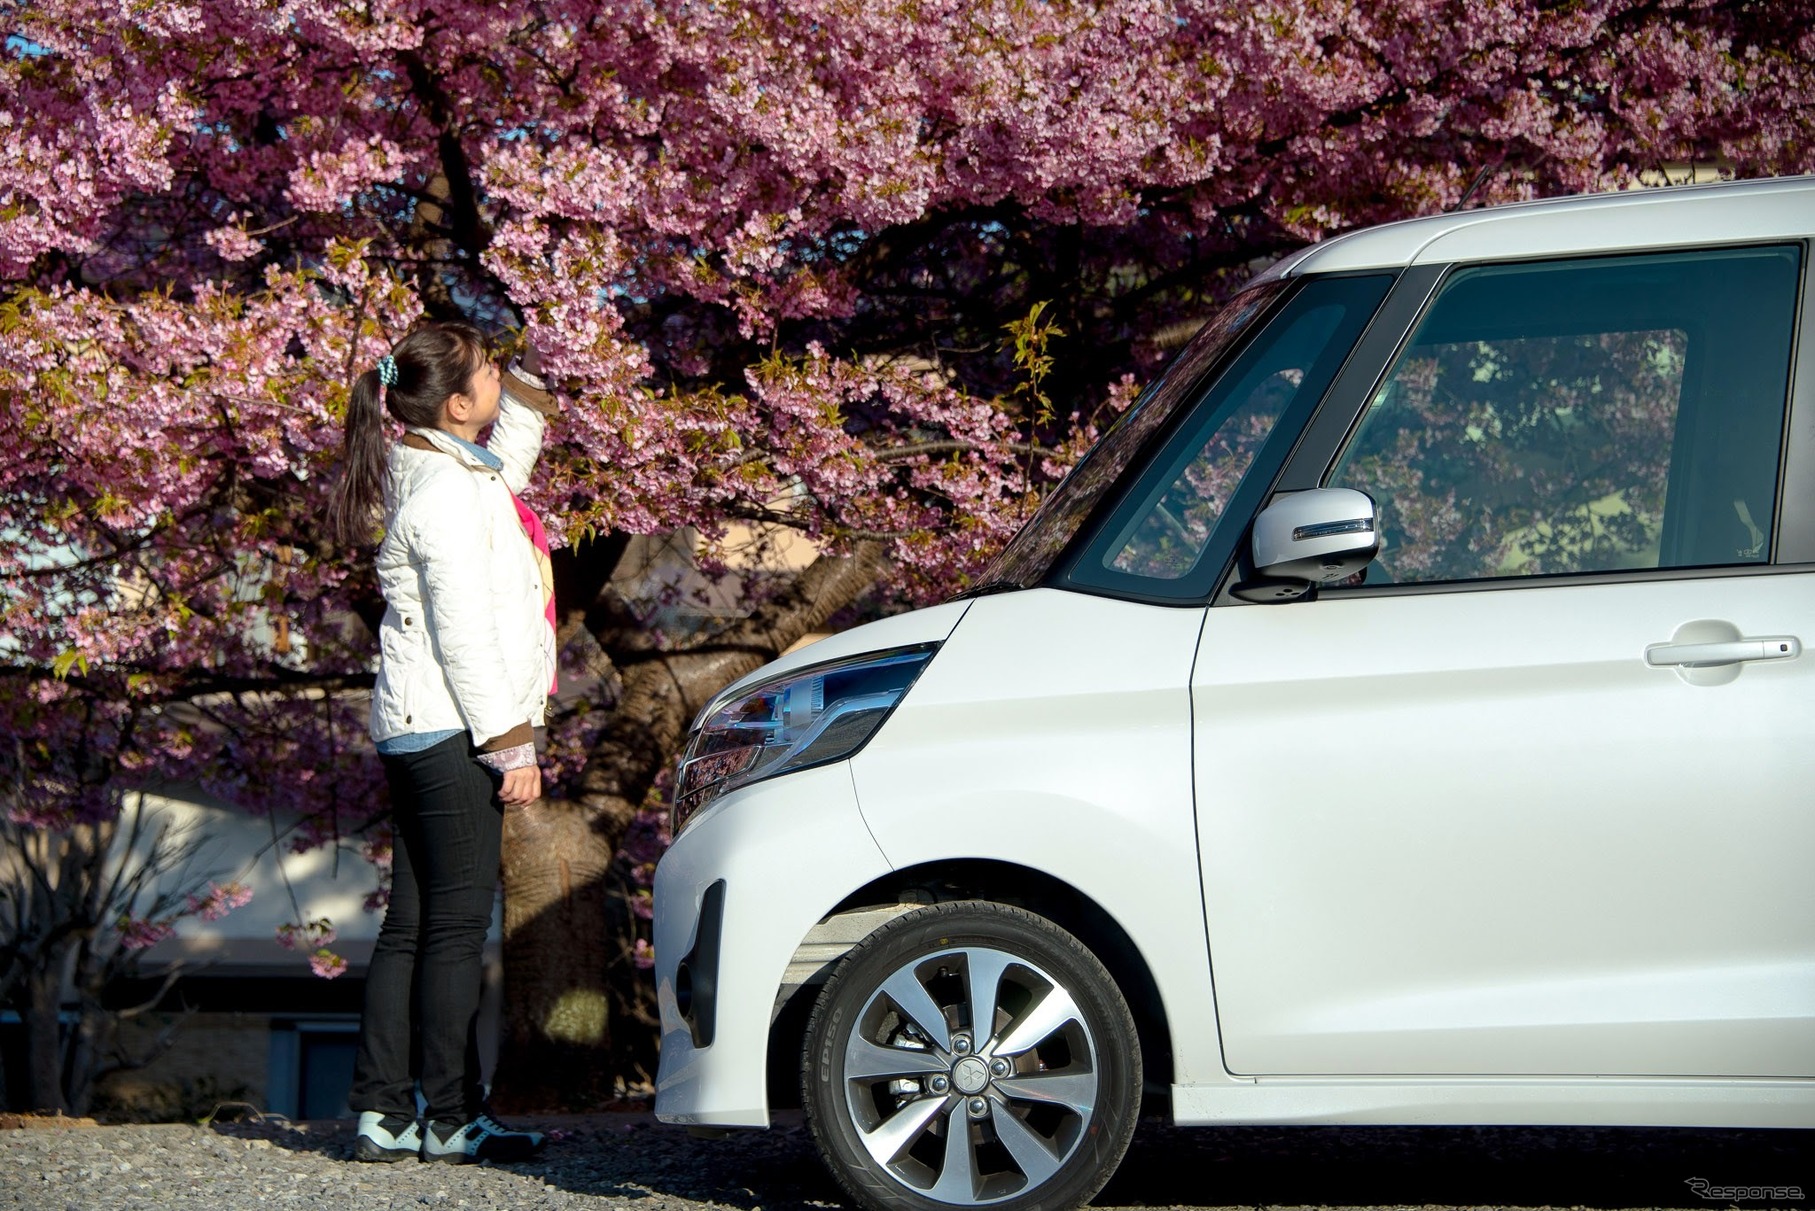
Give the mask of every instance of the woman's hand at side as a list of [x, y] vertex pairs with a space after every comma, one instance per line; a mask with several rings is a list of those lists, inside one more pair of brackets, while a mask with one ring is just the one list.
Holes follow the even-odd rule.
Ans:
[[504, 772], [498, 797], [505, 806], [524, 806], [532, 803], [541, 797], [541, 781], [539, 768], [533, 764]]

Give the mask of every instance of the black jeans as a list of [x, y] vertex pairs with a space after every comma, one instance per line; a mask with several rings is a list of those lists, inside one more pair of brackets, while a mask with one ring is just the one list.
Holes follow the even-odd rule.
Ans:
[[500, 782], [475, 759], [469, 737], [463, 733], [420, 752], [382, 756], [393, 803], [395, 839], [390, 899], [368, 971], [360, 1038], [349, 1102], [351, 1109], [415, 1117], [414, 1083], [419, 1079], [428, 1118], [465, 1122], [484, 1109], [476, 1031], [483, 965], [483, 946], [491, 918], [500, 865], [502, 806], [495, 795]]

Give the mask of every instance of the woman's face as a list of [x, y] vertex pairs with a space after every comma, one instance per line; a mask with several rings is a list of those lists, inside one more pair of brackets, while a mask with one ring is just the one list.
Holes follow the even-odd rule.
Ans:
[[443, 407], [440, 427], [470, 441], [476, 441], [481, 431], [497, 419], [500, 410], [501, 376], [497, 363], [487, 357], [473, 373], [464, 392], [449, 397]]
[[468, 389], [475, 402], [475, 421], [481, 428], [495, 420], [500, 412], [501, 387], [501, 375], [498, 363], [488, 356], [475, 372]]

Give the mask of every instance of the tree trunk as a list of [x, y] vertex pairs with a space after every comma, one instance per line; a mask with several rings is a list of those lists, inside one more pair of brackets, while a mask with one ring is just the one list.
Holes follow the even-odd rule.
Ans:
[[700, 650], [619, 652], [622, 695], [604, 732], [594, 745], [574, 799], [542, 801], [506, 814], [504, 840], [504, 1032], [494, 1098], [501, 1109], [519, 1112], [580, 1111], [613, 1097], [619, 1077], [635, 1079], [648, 1044], [614, 1036], [614, 1024], [632, 1025], [649, 990], [628, 997], [612, 983], [642, 976], [629, 962], [620, 891], [615, 908], [612, 866], [620, 844], [658, 775], [676, 755], [694, 714], [720, 689], [773, 657], [873, 586], [882, 564], [881, 547], [864, 543], [850, 557], [821, 557], [801, 573], [788, 590]]
[[27, 1111], [43, 1113], [67, 1113], [70, 1109], [66, 1101], [62, 1078], [64, 1049], [59, 1020], [62, 962], [52, 962], [37, 966], [21, 983], [21, 1017], [27, 1061]]

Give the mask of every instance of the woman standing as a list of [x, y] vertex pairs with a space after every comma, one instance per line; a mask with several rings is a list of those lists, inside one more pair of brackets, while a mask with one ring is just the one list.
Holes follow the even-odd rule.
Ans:
[[[421, 323], [355, 382], [345, 422], [345, 470], [330, 502], [329, 527], [343, 543], [366, 543], [382, 504], [384, 530], [376, 568], [387, 607], [380, 630], [381, 664], [373, 694], [371, 728], [391, 789], [395, 837], [391, 896], [369, 969], [350, 1106], [360, 1112], [356, 1154], [359, 1160], [517, 1161], [541, 1148], [543, 1135], [501, 1127], [486, 1109], [476, 1039], [483, 948], [499, 878], [502, 810], [534, 802], [542, 793], [532, 730], [542, 720], [555, 669], [552, 594], [542, 527], [517, 498], [534, 468], [553, 401], [534, 374], [536, 359], [501, 375], [481, 332], [465, 323]], [[387, 446], [380, 407], [406, 428], [401, 441]], [[416, 1082], [426, 1106], [418, 1124]]]

